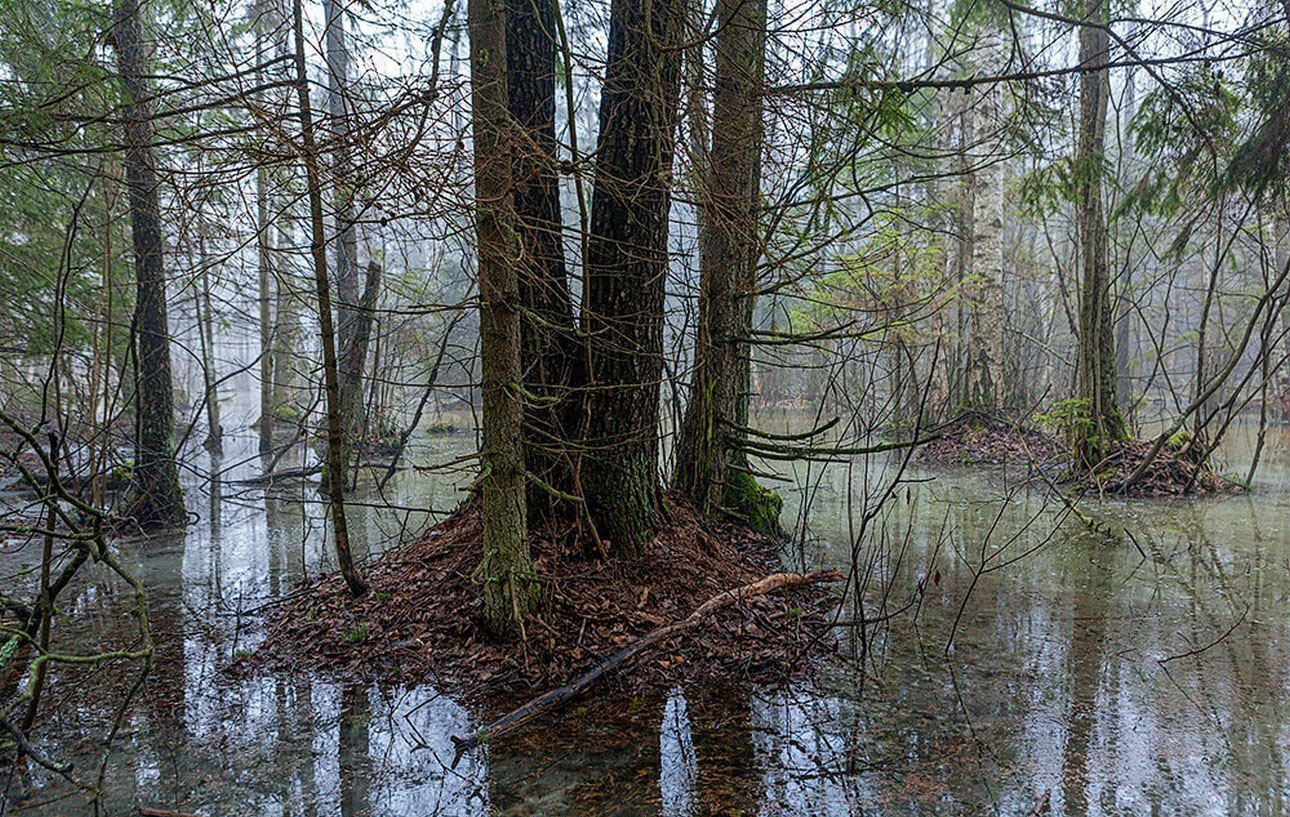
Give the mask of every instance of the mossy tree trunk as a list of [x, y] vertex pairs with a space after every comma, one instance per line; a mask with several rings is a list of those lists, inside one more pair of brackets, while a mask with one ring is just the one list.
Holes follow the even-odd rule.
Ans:
[[186, 519], [173, 448], [174, 418], [169, 332], [157, 177], [151, 147], [153, 130], [145, 51], [141, 35], [139, 0], [118, 0], [114, 12], [112, 36], [126, 99], [124, 109], [126, 182], [129, 195], [136, 279], [135, 339], [137, 356], [136, 365], [135, 458], [130, 513], [141, 526], [179, 524]]
[[621, 553], [634, 553], [662, 522], [661, 489], [658, 476], [659, 388], [663, 372], [663, 320], [672, 158], [679, 97], [682, 16], [686, 5], [680, 0], [614, 0], [611, 6], [607, 69], [601, 96], [597, 157], [586, 263], [586, 287], [583, 319], [590, 366], [585, 403], [586, 421], [581, 487], [599, 535]]
[[[1109, 90], [1108, 72], [1103, 68], [1081, 74], [1079, 130], [1075, 166], [1077, 219], [1081, 266], [1079, 329], [1076, 368], [1076, 393], [1080, 411], [1071, 426], [1074, 454], [1084, 467], [1095, 468], [1116, 444], [1128, 438], [1116, 395], [1117, 375], [1106, 223], [1103, 211], [1101, 182], [1104, 166], [1105, 123]], [[1079, 28], [1081, 65], [1097, 67], [1106, 65], [1109, 42], [1107, 31], [1095, 26], [1106, 21], [1105, 0], [1085, 0], [1084, 18], [1094, 24]]]
[[769, 532], [778, 531], [778, 498], [760, 488], [752, 477], [741, 444], [748, 419], [750, 336], [758, 256], [760, 164], [763, 139], [761, 92], [764, 77], [766, 0], [717, 0], [716, 66], [711, 148], [698, 151], [707, 160], [700, 176], [700, 302], [691, 389], [678, 440], [673, 485], [708, 513], [724, 511]]
[[483, 411], [482, 468], [483, 559], [481, 570], [487, 625], [499, 635], [522, 631], [523, 621], [536, 604], [538, 588], [527, 542], [522, 383], [520, 359], [521, 335], [518, 246], [512, 200], [511, 154], [514, 132], [508, 116], [506, 0], [469, 0], [468, 13], [470, 49], [480, 316]]
[[507, 0], [507, 56], [508, 104], [516, 137], [512, 158], [515, 222], [519, 243], [523, 385], [528, 398], [525, 402], [525, 460], [530, 476], [527, 500], [529, 522], [537, 526], [571, 510], [557, 497], [576, 493], [573, 464], [576, 453], [566, 443], [576, 435], [578, 406], [574, 391], [584, 380], [564, 254], [555, 123], [556, 22], [554, 0]]

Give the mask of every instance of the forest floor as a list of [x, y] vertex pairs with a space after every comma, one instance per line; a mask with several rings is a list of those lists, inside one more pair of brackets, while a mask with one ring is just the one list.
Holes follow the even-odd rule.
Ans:
[[[433, 682], [466, 698], [515, 698], [562, 684], [651, 630], [684, 618], [710, 598], [782, 570], [778, 543], [736, 527], [706, 523], [692, 507], [669, 496], [670, 524], [646, 543], [640, 556], [601, 561], [587, 555], [573, 528], [533, 535], [531, 545], [542, 588], [541, 609], [527, 623], [524, 640], [506, 643], [493, 639], [483, 627], [481, 594], [475, 572], [482, 556], [482, 522], [477, 502], [469, 502], [415, 540], [390, 551], [364, 569], [370, 591], [362, 599], [352, 600], [338, 574], [309, 582], [270, 615], [265, 640], [255, 654], [235, 663], [234, 671], [301, 669], [386, 682]], [[637, 656], [618, 676], [634, 688], [667, 686], [682, 680], [727, 681], [777, 681], [809, 667], [809, 658], [836, 649], [828, 631], [837, 596], [819, 586], [806, 586], [782, 594], [748, 599], [714, 614], [712, 619]]]
[[1149, 453], [1154, 444], [1152, 440], [1131, 441], [1120, 446], [1093, 470], [1075, 474], [1070, 446], [1060, 436], [1004, 419], [976, 412], [965, 412], [942, 428], [937, 438], [921, 447], [917, 456], [919, 463], [936, 466], [994, 465], [1026, 468], [1053, 474], [1055, 481], [1074, 491], [1132, 497], [1159, 497], [1227, 493], [1238, 487], [1192, 456], [1185, 441], [1163, 445], [1148, 467], [1127, 489], [1122, 487]]

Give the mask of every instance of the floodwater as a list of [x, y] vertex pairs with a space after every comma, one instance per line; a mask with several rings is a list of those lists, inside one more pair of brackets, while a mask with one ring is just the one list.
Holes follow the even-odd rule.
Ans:
[[[322, 508], [309, 485], [266, 490], [231, 482], [187, 491], [196, 522], [184, 534], [118, 543], [148, 587], [158, 666], [125, 717], [106, 768], [106, 814], [137, 814], [140, 806], [203, 815], [702, 815], [1030, 815], [1045, 798], [1051, 814], [1277, 815], [1290, 810], [1290, 715], [1284, 702], [1290, 681], [1290, 538], [1290, 432], [1273, 431], [1254, 493], [1217, 499], [1081, 503], [1087, 513], [1125, 535], [1113, 542], [1092, 533], [1038, 486], [996, 472], [907, 470], [885, 507], [863, 521], [897, 476], [898, 457], [787, 469], [785, 525], [807, 518], [806, 542], [786, 553], [787, 563], [838, 566], [857, 576], [841, 612], [838, 655], [807, 680], [755, 689], [674, 689], [662, 699], [635, 699], [610, 684], [564, 716], [467, 756], [453, 769], [451, 736], [468, 734], [477, 716], [431, 687], [367, 687], [299, 675], [231, 678], [221, 668], [255, 644], [265, 605], [331, 564]], [[130, 671], [54, 677], [49, 708], [32, 736], [46, 754], [77, 760], [77, 773], [91, 779]], [[428, 525], [427, 508], [450, 510], [464, 475], [408, 471], [395, 474], [379, 497], [369, 484], [359, 495], [350, 522], [365, 556]], [[127, 589], [102, 573], [90, 574], [61, 598], [60, 648], [86, 651], [130, 637]], [[39, 768], [11, 781], [7, 813], [65, 815], [90, 813], [84, 795]], [[409, 459], [420, 466], [444, 462], [474, 448], [473, 434], [425, 436]], [[232, 481], [259, 472], [250, 434], [242, 433], [218, 465]], [[1248, 461], [1249, 440], [1240, 436], [1224, 453], [1233, 472]], [[38, 557], [28, 549], [0, 555], [6, 577]], [[210, 467], [204, 454], [193, 459], [194, 472]]]

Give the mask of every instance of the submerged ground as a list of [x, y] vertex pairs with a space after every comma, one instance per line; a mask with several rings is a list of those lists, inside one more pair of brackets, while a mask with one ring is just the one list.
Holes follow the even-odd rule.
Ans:
[[[886, 458], [786, 472], [800, 486], [786, 497], [785, 526], [805, 516], [810, 540], [784, 557], [791, 563], [859, 569], [867, 604], [843, 611], [845, 621], [871, 620], [916, 602], [884, 626], [838, 628], [840, 657], [790, 688], [674, 688], [669, 695], [639, 699], [611, 683], [579, 709], [466, 758], [453, 770], [451, 735], [465, 735], [478, 717], [431, 687], [369, 687], [301, 676], [228, 677], [221, 669], [255, 644], [262, 607], [330, 565], [321, 508], [308, 486], [272, 491], [225, 483], [216, 494], [190, 487], [190, 506], [203, 518], [184, 535], [124, 544], [150, 590], [159, 666], [129, 719], [109, 769], [108, 814], [135, 814], [140, 805], [206, 815], [392, 815], [585, 814], [668, 815], [1029, 814], [1046, 794], [1053, 814], [1278, 814], [1290, 807], [1290, 713], [1283, 702], [1290, 684], [1290, 538], [1290, 432], [1273, 431], [1254, 493], [1214, 499], [1084, 503], [1086, 512], [1129, 535], [1108, 543], [1072, 519], [1058, 525], [1062, 504], [996, 473], [917, 471], [852, 552], [868, 500], [893, 477], [896, 461]], [[407, 472], [395, 476], [382, 497], [367, 491], [353, 521], [367, 553], [431, 521], [422, 509], [450, 510], [459, 498], [452, 478]], [[110, 674], [55, 684], [56, 705], [36, 732], [48, 752], [89, 763], [121, 691]], [[76, 628], [86, 644], [116, 636], [128, 595], [99, 574], [65, 594], [63, 632]], [[84, 813], [79, 797], [42, 772], [16, 787], [9, 813], [59, 815]], [[413, 461], [442, 462], [475, 446], [470, 434], [422, 439]], [[257, 473], [251, 437], [241, 436], [221, 462], [228, 480]], [[1236, 434], [1224, 454], [1233, 471], [1248, 459], [1249, 435]], [[6, 576], [36, 554], [5, 553]]]

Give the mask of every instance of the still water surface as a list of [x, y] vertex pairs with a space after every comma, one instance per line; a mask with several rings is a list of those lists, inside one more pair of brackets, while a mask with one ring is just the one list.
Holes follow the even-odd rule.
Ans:
[[[841, 619], [889, 619], [880, 625], [838, 627], [839, 655], [805, 682], [755, 689], [675, 689], [659, 700], [639, 700], [609, 687], [580, 710], [452, 764], [451, 735], [467, 734], [476, 716], [432, 687], [367, 687], [296, 675], [233, 679], [221, 669], [256, 643], [259, 608], [331, 565], [326, 527], [311, 486], [266, 491], [226, 481], [212, 494], [195, 482], [187, 494], [198, 521], [185, 534], [121, 543], [148, 589], [159, 663], [129, 715], [108, 768], [108, 814], [136, 814], [139, 805], [205, 815], [436, 815], [545, 814], [688, 815], [1029, 815], [1046, 793], [1052, 814], [1280, 815], [1288, 809], [1290, 590], [1290, 438], [1274, 435], [1253, 494], [1202, 501], [1082, 502], [1101, 523], [1129, 533], [1114, 543], [1092, 534], [1043, 491], [997, 473], [911, 470], [884, 510], [862, 526], [866, 511], [895, 475], [896, 460], [790, 469], [784, 522], [806, 519], [807, 542], [785, 554], [786, 563], [855, 568], [866, 603], [858, 609], [850, 592]], [[380, 497], [368, 486], [350, 522], [369, 556], [430, 523], [424, 508], [451, 509], [459, 496], [454, 476], [410, 471], [397, 474]], [[121, 691], [106, 673], [86, 678], [54, 678], [54, 707], [36, 733], [46, 750], [90, 768]], [[126, 591], [106, 575], [96, 574], [65, 593], [63, 627], [87, 648], [125, 636]], [[81, 797], [42, 772], [31, 774], [7, 804], [10, 814], [59, 815], [88, 813]], [[474, 448], [472, 434], [426, 437], [410, 458], [420, 464], [443, 462]], [[231, 481], [259, 472], [250, 435], [241, 435], [219, 466]], [[1233, 471], [1248, 459], [1249, 440], [1237, 439], [1225, 453]], [[7, 576], [36, 554], [3, 553]]]

